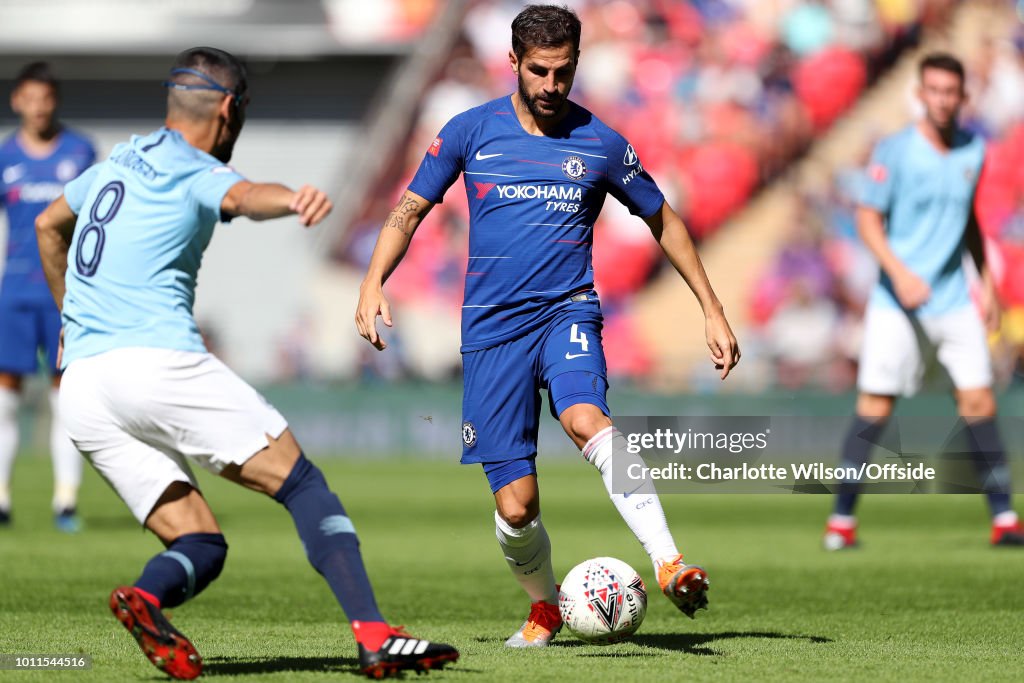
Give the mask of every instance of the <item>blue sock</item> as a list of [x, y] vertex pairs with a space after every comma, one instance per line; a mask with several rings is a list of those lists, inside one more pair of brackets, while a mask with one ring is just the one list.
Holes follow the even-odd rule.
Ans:
[[134, 586], [145, 591], [157, 599], [162, 607], [172, 607], [180, 605], [197, 595], [219, 576], [224, 564], [228, 547], [222, 534], [204, 533], [184, 534], [174, 540], [165, 551], [152, 558], [147, 564]]
[[1011, 478], [1003, 444], [995, 421], [992, 417], [967, 423], [966, 431], [973, 462], [982, 488], [986, 495], [992, 516], [1011, 511]]
[[274, 498], [285, 506], [291, 514], [310, 563], [325, 578], [350, 621], [371, 622], [385, 622], [375, 602], [374, 595], [359, 550], [359, 542], [352, 524], [337, 496], [330, 491], [320, 470], [301, 454], [298, 461]]
[[[841, 466], [859, 468], [865, 463], [870, 461], [871, 451], [885, 427], [885, 420], [877, 421], [870, 421], [860, 416], [856, 416], [844, 439], [841, 457]], [[860, 488], [860, 481], [844, 481], [839, 486], [834, 508], [834, 514], [848, 516], [853, 514]]]

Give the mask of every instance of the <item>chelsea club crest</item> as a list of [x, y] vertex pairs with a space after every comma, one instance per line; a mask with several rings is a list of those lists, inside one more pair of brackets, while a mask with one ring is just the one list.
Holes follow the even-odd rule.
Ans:
[[587, 168], [583, 159], [577, 156], [568, 156], [563, 162], [561, 167], [564, 174], [569, 178], [573, 180], [578, 180], [587, 174]]
[[471, 447], [475, 445], [477, 437], [476, 430], [471, 421], [464, 421], [462, 428], [462, 436], [464, 443], [467, 447]]

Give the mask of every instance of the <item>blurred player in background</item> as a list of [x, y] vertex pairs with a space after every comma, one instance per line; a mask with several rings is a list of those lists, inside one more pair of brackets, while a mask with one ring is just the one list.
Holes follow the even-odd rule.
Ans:
[[[985, 330], [998, 330], [1000, 310], [992, 275], [986, 263], [982, 241], [974, 211], [974, 193], [986, 154], [982, 139], [958, 127], [957, 116], [966, 99], [964, 66], [955, 57], [937, 52], [920, 61], [918, 96], [926, 114], [921, 120], [882, 140], [875, 149], [858, 213], [858, 232], [881, 265], [881, 276], [867, 308], [859, 371], [856, 416], [842, 447], [842, 466], [857, 467], [868, 461], [899, 395], [913, 395], [921, 384], [927, 359], [933, 351], [953, 381], [958, 413], [966, 421], [966, 434], [992, 516], [991, 543], [995, 545], [1024, 545], [1024, 530], [1011, 506], [1009, 468], [995, 421], [996, 403], [992, 387], [993, 377]], [[841, 486], [824, 537], [825, 548], [836, 550], [857, 544], [854, 511], [860, 483], [848, 481]], [[965, 249], [981, 274], [983, 321], [970, 298], [963, 262]]]
[[282, 185], [250, 183], [227, 165], [244, 122], [249, 97], [244, 66], [230, 54], [213, 48], [194, 48], [179, 54], [170, 73], [166, 126], [115, 147], [110, 156], [70, 184], [37, 220], [40, 251], [52, 294], [63, 312], [63, 382], [60, 399], [70, 437], [133, 512], [168, 548], [151, 559], [134, 585], [115, 588], [110, 597], [110, 608], [157, 667], [176, 678], [195, 678], [201, 671], [201, 660], [192, 644], [167, 621], [160, 609], [177, 606], [198, 594], [220, 574], [228, 549], [215, 517], [200, 492], [187, 460], [191, 460], [230, 480], [274, 498], [290, 511], [311, 565], [326, 579], [349, 619], [358, 645], [361, 670], [375, 677], [399, 670], [432, 668], [459, 658], [455, 648], [418, 639], [388, 625], [380, 613], [362, 561], [354, 526], [318, 468], [306, 459], [281, 414], [205, 349], [192, 313], [197, 271], [216, 222], [238, 216], [261, 220], [297, 214], [305, 227], [319, 223], [332, 208], [323, 192], [306, 185], [295, 192]]
[[601, 336], [602, 316], [591, 267], [592, 229], [608, 193], [642, 218], [697, 298], [705, 314], [707, 343], [723, 379], [739, 359], [739, 348], [681, 219], [670, 207], [631, 146], [623, 137], [568, 99], [578, 63], [581, 25], [573, 11], [554, 6], [530, 5], [513, 20], [510, 66], [519, 79], [517, 92], [462, 113], [447, 123], [430, 146], [409, 188], [385, 222], [361, 289], [356, 321], [360, 334], [380, 350], [386, 346], [374, 327], [378, 314], [389, 327], [393, 323], [382, 287], [406, 251], [416, 227], [462, 173], [470, 203], [469, 261], [462, 314], [462, 345], [464, 376], [462, 463], [481, 463], [496, 501], [496, 536], [510, 568], [533, 603], [525, 624], [505, 643], [509, 647], [543, 647], [561, 627], [549, 537], [542, 523], [535, 463], [542, 388], [548, 390], [553, 414], [586, 460], [599, 470], [612, 501], [653, 562], [662, 592], [689, 617], [706, 605], [707, 577], [700, 567], [686, 565], [675, 544], [653, 485], [626, 494], [613, 492], [612, 455], [615, 443], [625, 452], [623, 437], [612, 425], [606, 398], [606, 368]]
[[18, 445], [17, 412], [23, 377], [37, 372], [41, 353], [45, 354], [47, 370], [52, 373], [50, 446], [54, 469], [54, 493], [52, 502], [57, 529], [71, 533], [81, 529], [75, 506], [83, 468], [82, 459], [65, 432], [57, 405], [60, 374], [57, 370], [57, 354], [61, 323], [60, 312], [54, 304], [41, 266], [34, 227], [35, 218], [48, 204], [61, 195], [65, 183], [78, 176], [95, 161], [95, 150], [84, 137], [60, 125], [56, 117], [59, 100], [58, 83], [48, 63], [36, 62], [26, 66], [17, 74], [10, 105], [20, 119], [20, 127], [0, 144], [0, 200], [6, 208], [9, 228], [3, 278], [0, 282], [0, 527], [11, 522], [10, 480]]

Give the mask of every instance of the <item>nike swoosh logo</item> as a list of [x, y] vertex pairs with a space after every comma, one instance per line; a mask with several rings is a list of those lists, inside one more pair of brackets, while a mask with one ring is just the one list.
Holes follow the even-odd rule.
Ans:
[[476, 160], [484, 160], [504, 155], [502, 153], [498, 153], [483, 155], [479, 150], [476, 154]]
[[571, 354], [567, 352], [565, 355], [565, 359], [568, 360], [584, 356], [588, 356], [592, 354], [587, 353], [575, 354]]
[[530, 559], [525, 562], [521, 563], [519, 562], [515, 562], [515, 566], [520, 567], [525, 566], [533, 562], [536, 558], [540, 551], [538, 550]]
[[623, 499], [628, 498], [632, 495], [638, 492], [642, 487], [643, 489], [643, 485], [641, 485], [641, 486], [634, 490], [623, 494]]

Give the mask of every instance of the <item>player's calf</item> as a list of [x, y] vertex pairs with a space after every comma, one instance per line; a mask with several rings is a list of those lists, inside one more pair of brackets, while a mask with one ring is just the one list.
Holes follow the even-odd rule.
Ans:
[[151, 559], [134, 585], [155, 598], [159, 607], [172, 607], [180, 605], [196, 596], [218, 577], [225, 563], [228, 547], [222, 534], [216, 533], [193, 533], [180, 536], [167, 546], [166, 550]]

